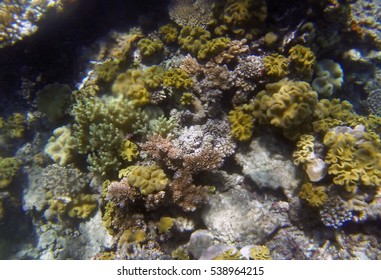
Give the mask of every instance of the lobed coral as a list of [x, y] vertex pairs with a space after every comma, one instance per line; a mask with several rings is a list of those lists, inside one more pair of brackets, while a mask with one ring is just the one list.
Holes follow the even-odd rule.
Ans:
[[203, 44], [197, 54], [197, 58], [201, 60], [211, 59], [210, 58], [219, 54], [224, 50], [225, 50], [227, 46], [231, 41], [229, 38], [225, 37], [219, 37], [221, 38], [216, 38], [208, 41], [204, 46]]
[[327, 195], [323, 186], [319, 186], [317, 187], [310, 183], [306, 183], [304, 184], [303, 184], [299, 193], [298, 196], [302, 199], [307, 200], [308, 204], [314, 207], [319, 207], [324, 205], [324, 204], [327, 200]]
[[288, 62], [287, 58], [279, 54], [273, 54], [266, 56], [263, 58], [263, 62], [266, 70], [267, 75], [278, 78], [284, 78], [288, 73]]
[[343, 71], [340, 65], [329, 59], [325, 59], [320, 61], [316, 64], [315, 71], [316, 78], [312, 82], [311, 86], [320, 96], [324, 96], [326, 97], [330, 96], [338, 90], [340, 89], [343, 82]]
[[138, 147], [137, 145], [129, 140], [124, 140], [121, 147], [120, 154], [123, 159], [129, 162], [133, 161], [139, 154]]
[[296, 45], [289, 50], [290, 68], [294, 71], [296, 76], [304, 80], [308, 81], [311, 79], [316, 62], [316, 58], [314, 54], [310, 48], [300, 45]]
[[75, 141], [72, 135], [71, 129], [67, 126], [57, 127], [53, 132], [53, 136], [48, 140], [44, 150], [53, 160], [55, 162], [62, 166], [66, 165], [71, 162], [74, 153], [75, 145]]
[[159, 33], [161, 38], [164, 43], [169, 44], [177, 42], [177, 38], [179, 33], [177, 28], [175, 25], [171, 24], [167, 24], [159, 28]]
[[12, 157], [0, 157], [0, 189], [2, 189], [8, 187], [11, 183], [13, 178], [17, 173], [19, 169], [20, 165], [20, 162], [16, 159]]
[[148, 38], [143, 38], [138, 42], [138, 46], [140, 53], [143, 58], [151, 58], [155, 55], [158, 55], [163, 49], [163, 44], [160, 40], [156, 39], [157, 40], [152, 40]]
[[119, 171], [119, 177], [121, 178], [126, 177], [131, 185], [136, 188], [140, 189], [140, 193], [143, 195], [146, 195], [164, 190], [168, 186], [169, 181], [166, 175], [162, 169], [155, 165], [149, 166], [137, 166], [133, 165]]
[[198, 55], [199, 51], [209, 42], [211, 36], [210, 32], [200, 27], [185, 26], [180, 32], [178, 39], [178, 42], [182, 48], [183, 49], [194, 55]]
[[217, 35], [221, 36], [229, 33], [239, 38], [248, 37], [246, 38], [251, 39], [253, 34], [259, 34], [259, 29], [263, 24], [267, 16], [267, 6], [265, 1], [259, 0], [230, 0], [218, 2], [215, 9], [215, 13], [217, 18], [216, 27], [214, 31]]
[[252, 135], [254, 126], [254, 115], [253, 117], [254, 105], [252, 104], [245, 104], [235, 108], [229, 112], [228, 121], [229, 119], [231, 130], [231, 134], [239, 141], [245, 141], [250, 139]]
[[253, 116], [262, 124], [269, 124], [283, 129], [284, 135], [294, 140], [299, 134], [300, 129], [307, 129], [311, 121], [318, 102], [317, 97], [317, 93], [313, 91], [308, 83], [300, 81], [283, 80], [279, 82], [266, 85], [266, 90], [259, 92], [254, 100], [254, 105]]
[[176, 68], [172, 68], [166, 72], [163, 78], [163, 82], [164, 86], [170, 87], [174, 88], [178, 90], [184, 90], [189, 89], [193, 87], [193, 81], [185, 71], [181, 69]]

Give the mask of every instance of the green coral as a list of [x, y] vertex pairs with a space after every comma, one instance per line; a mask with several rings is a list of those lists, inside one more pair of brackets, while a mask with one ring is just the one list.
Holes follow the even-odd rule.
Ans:
[[311, 86], [319, 95], [324, 96], [330, 96], [339, 89], [340, 89], [343, 82], [343, 71], [340, 65], [329, 59], [325, 59], [318, 62], [315, 69], [316, 78], [312, 82]]
[[103, 81], [108, 82], [112, 81], [116, 75], [119, 69], [119, 61], [115, 59], [109, 59], [95, 65], [94, 70], [97, 75], [98, 78]]
[[19, 161], [12, 157], [0, 157], [0, 189], [8, 187], [11, 183], [13, 179], [13, 178], [17, 173], [19, 169], [20, 165]]
[[200, 49], [197, 54], [197, 58], [201, 60], [209, 59], [212, 57], [217, 55], [223, 51], [231, 41], [229, 38], [225, 37], [220, 37], [211, 40], [206, 43], [207, 44], [202, 45]]
[[119, 171], [119, 178], [127, 177], [129, 183], [134, 187], [140, 189], [141, 195], [147, 195], [161, 191], [165, 189], [169, 182], [168, 178], [162, 169], [155, 165], [149, 166], [139, 166], [133, 165]]
[[139, 155], [138, 146], [134, 143], [129, 140], [124, 140], [122, 143], [121, 149], [120, 150], [120, 154], [123, 159], [130, 162], [132, 161]]
[[183, 49], [196, 56], [203, 46], [207, 44], [210, 39], [211, 35], [210, 32], [200, 27], [197, 27], [185, 26], [181, 31], [178, 38], [178, 42]]
[[42, 89], [37, 92], [36, 95], [37, 106], [40, 111], [45, 114], [50, 122], [56, 122], [62, 120], [66, 116], [66, 112], [70, 104], [71, 90], [69, 86], [65, 84], [54, 83], [46, 86]]
[[176, 121], [174, 117], [167, 118], [163, 115], [155, 119], [150, 120], [148, 129], [147, 134], [158, 134], [162, 136], [162, 137], [166, 137], [172, 132], [176, 125]]
[[298, 196], [302, 199], [307, 200], [308, 204], [314, 207], [318, 207], [322, 206], [326, 202], [328, 197], [325, 191], [325, 187], [321, 186], [316, 187], [311, 183], [306, 183], [304, 184], [303, 184], [299, 193]]
[[164, 47], [162, 42], [159, 40], [158, 39], [152, 40], [148, 38], [142, 38], [138, 43], [138, 47], [143, 58], [150, 58], [162, 52], [163, 48]]
[[175, 43], [177, 40], [179, 33], [177, 27], [173, 24], [168, 24], [159, 28], [159, 33], [163, 42], [167, 43], [168, 44]]
[[253, 104], [245, 104], [241, 106], [238, 106], [229, 112], [228, 120], [229, 120], [231, 131], [231, 135], [239, 141], [245, 141], [251, 138], [254, 126], [254, 119], [253, 112], [254, 108]]
[[163, 82], [164, 86], [169, 87], [175, 88], [177, 90], [184, 90], [189, 89], [193, 87], [193, 81], [185, 71], [179, 68], [172, 68], [166, 72], [163, 78]]
[[154, 65], [156, 66], [149, 67], [145, 72], [143, 76], [144, 77], [143, 81], [146, 88], [150, 90], [152, 90], [156, 89], [160, 87], [163, 81], [163, 76], [164, 78], [165, 71], [162, 67], [158, 66]]
[[291, 139], [295, 139], [300, 135], [302, 130], [308, 130], [315, 110], [318, 102], [317, 93], [313, 91], [308, 83], [300, 81], [283, 80], [279, 82], [266, 85], [266, 90], [259, 92], [254, 100], [254, 117], [262, 124], [270, 124], [276, 127], [282, 128], [285, 136]]
[[285, 57], [279, 54], [274, 53], [274, 54], [269, 55], [264, 57], [263, 61], [266, 70], [266, 74], [272, 77], [280, 78], [284, 78], [288, 73], [288, 59]]
[[170, 231], [174, 224], [174, 219], [170, 217], [166, 216], [162, 216], [164, 217], [161, 217], [159, 222], [158, 225], [157, 224], [159, 234], [166, 233], [168, 233]]
[[297, 45], [293, 47], [289, 50], [289, 52], [290, 66], [292, 70], [294, 70], [296, 76], [304, 80], [305, 80], [309, 81], [312, 77], [313, 72], [316, 62], [316, 58], [314, 54], [310, 48], [302, 46], [303, 45]]

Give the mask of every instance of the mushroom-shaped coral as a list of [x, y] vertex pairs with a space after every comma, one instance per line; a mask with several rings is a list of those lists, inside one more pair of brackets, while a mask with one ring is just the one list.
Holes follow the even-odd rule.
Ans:
[[267, 75], [278, 78], [284, 78], [288, 73], [288, 62], [287, 58], [279, 54], [274, 53], [263, 58], [263, 63], [264, 63]]
[[291, 138], [295, 138], [297, 134], [291, 134], [290, 131], [297, 130], [297, 128], [308, 125], [312, 119], [313, 113], [317, 105], [317, 93], [313, 91], [308, 83], [300, 81], [294, 81], [282, 80], [281, 82], [266, 85], [266, 90], [259, 93], [258, 94], [254, 101], [254, 116], [261, 124], [270, 124], [283, 129], [285, 135]]
[[314, 54], [310, 48], [302, 46], [303, 45], [296, 45], [289, 50], [289, 55], [291, 70], [292, 68], [295, 72], [296, 76], [301, 78], [301, 79], [309, 81], [311, 79], [312, 75], [316, 62], [316, 58]]
[[323, 186], [317, 186], [319, 187], [312, 186], [314, 185], [310, 183], [307, 183], [303, 184], [300, 191], [298, 195], [302, 199], [306, 200], [311, 206], [316, 207], [322, 206], [326, 201], [327, 199], [327, 195]]
[[254, 107], [253, 104], [246, 104], [237, 107], [229, 112], [228, 121], [229, 119], [231, 129], [231, 133], [237, 140], [241, 141], [245, 141], [251, 138], [254, 126], [254, 122], [253, 111]]
[[317, 77], [312, 81], [312, 87], [319, 95], [324, 96], [330, 96], [336, 91], [341, 88], [343, 81], [343, 71], [340, 65], [329, 59], [325, 59], [318, 62], [315, 68], [315, 72]]
[[53, 136], [49, 139], [47, 144], [45, 147], [45, 152], [57, 163], [62, 166], [66, 165], [71, 161], [73, 153], [75, 146], [75, 141], [71, 134], [71, 129], [67, 126], [57, 127], [53, 132]]
[[126, 177], [131, 185], [136, 188], [139, 188], [142, 195], [146, 195], [164, 190], [169, 182], [168, 178], [162, 169], [155, 165], [149, 166], [139, 166], [133, 165], [135, 166], [130, 166], [124, 169], [120, 170], [119, 177]]
[[185, 26], [181, 31], [178, 38], [178, 41], [182, 48], [186, 50], [190, 53], [194, 55], [197, 55], [201, 48], [206, 44], [207, 44], [211, 36], [210, 32], [200, 27], [197, 27]]

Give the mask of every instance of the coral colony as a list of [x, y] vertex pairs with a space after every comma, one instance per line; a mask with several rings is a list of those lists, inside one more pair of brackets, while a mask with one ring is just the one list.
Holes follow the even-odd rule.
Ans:
[[[137, 25], [124, 32], [114, 30], [88, 47], [86, 63], [77, 84], [54, 83], [42, 85], [35, 92], [34, 105], [27, 109], [3, 112], [0, 119], [0, 229], [8, 234], [19, 231], [12, 241], [6, 234], [0, 235], [0, 257], [5, 258], [63, 259], [326, 259], [379, 259], [381, 255], [380, 219], [381, 215], [381, 3], [375, 0], [360, 1], [308, 0], [298, 7], [284, 0], [279, 8], [272, 0], [171, 0], [166, 10], [167, 18], [148, 31]], [[14, 46], [37, 33], [47, 12], [64, 13], [75, 1], [4, 0], [0, 4], [0, 50]], [[22, 234], [28, 230], [17, 223], [29, 224], [34, 234], [23, 240]], [[16, 249], [7, 248], [14, 241]]]

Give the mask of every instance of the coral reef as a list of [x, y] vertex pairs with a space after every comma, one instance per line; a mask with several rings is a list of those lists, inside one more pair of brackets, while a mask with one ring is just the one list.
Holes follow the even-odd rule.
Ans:
[[[0, 118], [0, 257], [13, 259], [224, 260], [311, 259], [380, 259], [381, 179], [381, 119], [380, 114], [381, 86], [380, 1], [345, 1], [185, 0], [169, 0], [166, 5], [114, 1], [100, 6], [86, 1], [5, 0], [0, 2], [0, 55], [3, 67], [1, 94], [5, 96]], [[55, 42], [47, 44], [45, 36], [56, 33]], [[53, 67], [45, 59], [54, 60]]]

